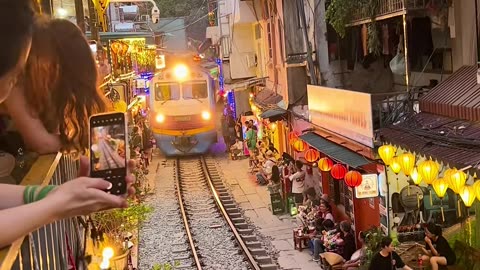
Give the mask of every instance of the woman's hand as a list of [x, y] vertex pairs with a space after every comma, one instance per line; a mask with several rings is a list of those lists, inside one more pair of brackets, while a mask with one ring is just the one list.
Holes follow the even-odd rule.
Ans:
[[55, 211], [57, 219], [61, 219], [76, 216], [89, 214], [100, 211], [117, 208], [124, 208], [128, 207], [126, 197], [133, 194], [135, 190], [132, 185], [135, 180], [131, 172], [135, 167], [135, 162], [131, 160], [128, 163], [126, 180], [128, 193], [124, 196], [119, 196], [106, 193], [104, 190], [111, 188], [111, 183], [102, 179], [86, 177], [89, 173], [89, 162], [87, 157], [81, 157], [80, 161], [79, 176], [81, 177], [69, 181], [58, 187], [49, 194], [45, 199], [51, 202], [53, 207], [59, 208]]

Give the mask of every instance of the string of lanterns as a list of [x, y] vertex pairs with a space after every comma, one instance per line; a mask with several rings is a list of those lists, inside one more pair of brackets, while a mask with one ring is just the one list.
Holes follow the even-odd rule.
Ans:
[[[461, 200], [467, 208], [471, 207], [477, 198], [480, 202], [480, 181], [475, 181], [473, 185], [466, 185], [468, 175], [464, 172], [455, 168], [446, 169], [440, 178], [441, 165], [430, 159], [421, 162], [416, 166], [416, 159], [414, 154], [407, 152], [396, 156], [397, 148], [389, 144], [381, 146], [378, 150], [378, 153], [385, 165], [390, 167], [391, 171], [398, 175], [401, 171], [406, 176], [410, 178], [414, 184], [418, 186], [423, 182], [428, 185], [430, 185], [435, 193], [440, 199], [442, 203], [446, 193], [449, 188], [456, 194], [458, 194]], [[445, 221], [443, 206], [441, 205], [441, 210], [442, 220]], [[430, 203], [432, 206], [432, 194], [430, 190]], [[460, 212], [460, 199], [458, 208]]]
[[326, 157], [320, 158], [320, 153], [316, 149], [310, 148], [308, 144], [299, 138], [299, 134], [297, 132], [291, 131], [288, 136], [290, 144], [296, 152], [304, 152], [304, 157], [307, 162], [312, 163], [318, 163], [318, 169], [323, 172], [330, 172], [331, 176], [335, 179], [340, 181], [344, 180], [347, 185], [348, 186], [353, 188], [361, 185], [363, 179], [361, 173], [357, 171], [351, 170], [349, 171], [344, 165], [339, 163], [335, 164], [330, 158]]

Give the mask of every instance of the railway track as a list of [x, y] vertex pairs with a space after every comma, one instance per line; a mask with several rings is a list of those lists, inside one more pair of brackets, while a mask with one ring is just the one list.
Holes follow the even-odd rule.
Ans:
[[[162, 259], [176, 265], [175, 269], [220, 270], [242, 270], [246, 269], [259, 270], [276, 270], [277, 266], [268, 255], [266, 250], [262, 248], [262, 243], [258, 241], [253, 229], [249, 227], [240, 210], [224, 185], [213, 160], [205, 157], [198, 158], [186, 158], [178, 159], [173, 163], [174, 179], [177, 202], [175, 207], [171, 204], [163, 209], [169, 209], [167, 213], [161, 214], [167, 216], [167, 220], [159, 219], [150, 222], [151, 232], [156, 231], [154, 227], [162, 227], [162, 241], [171, 241], [167, 251], [158, 250], [165, 253]], [[171, 200], [173, 193], [165, 192], [170, 194], [160, 203], [168, 203], [165, 199]], [[143, 263], [144, 266], [150, 267], [148, 263]], [[148, 258], [139, 258], [145, 262]], [[163, 185], [169, 181], [162, 181]], [[140, 256], [145, 256], [141, 251]], [[162, 247], [169, 243], [163, 243]]]

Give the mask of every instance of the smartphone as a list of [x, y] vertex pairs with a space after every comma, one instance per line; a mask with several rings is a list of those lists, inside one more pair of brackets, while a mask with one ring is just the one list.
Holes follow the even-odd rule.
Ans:
[[127, 168], [128, 138], [126, 118], [124, 113], [113, 113], [99, 114], [91, 116], [89, 121], [90, 127], [89, 137], [90, 151], [90, 175], [94, 178], [102, 178], [112, 183], [112, 187], [105, 192], [117, 195], [125, 194], [127, 190], [125, 178], [127, 174]]

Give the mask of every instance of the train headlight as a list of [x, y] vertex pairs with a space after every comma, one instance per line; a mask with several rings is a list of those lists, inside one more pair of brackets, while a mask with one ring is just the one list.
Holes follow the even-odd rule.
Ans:
[[176, 79], [181, 80], [185, 79], [188, 75], [188, 67], [186, 65], [180, 64], [174, 68], [174, 74], [176, 78]]
[[159, 123], [163, 123], [165, 120], [165, 116], [162, 114], [157, 114], [156, 119], [157, 122]]
[[202, 118], [205, 120], [209, 120], [211, 119], [211, 115], [210, 112], [206, 111], [203, 111], [202, 114]]

